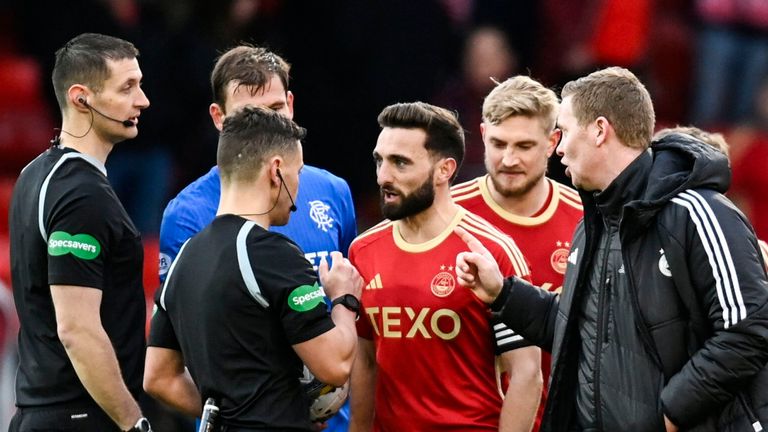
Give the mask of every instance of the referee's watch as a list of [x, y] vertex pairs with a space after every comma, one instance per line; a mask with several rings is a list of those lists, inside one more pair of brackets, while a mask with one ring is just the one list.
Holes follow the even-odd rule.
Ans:
[[356, 313], [356, 320], [359, 319], [361, 306], [360, 302], [354, 295], [350, 294], [345, 294], [339, 297], [338, 297], [332, 301], [332, 308], [339, 304]]
[[143, 417], [136, 421], [138, 422], [134, 425], [135, 426], [127, 431], [128, 432], [152, 432], [152, 429], [150, 424], [147, 418]]

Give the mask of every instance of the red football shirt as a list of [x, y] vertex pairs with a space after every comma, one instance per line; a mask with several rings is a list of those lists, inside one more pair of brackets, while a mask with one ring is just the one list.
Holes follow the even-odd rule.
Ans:
[[495, 257], [504, 275], [517, 275], [528, 279], [529, 271], [526, 261], [511, 239], [477, 216], [461, 208], [443, 232], [430, 241], [419, 244], [409, 244], [400, 235], [398, 222], [384, 221], [359, 236], [350, 247], [349, 257], [367, 283], [362, 296], [363, 314], [358, 322], [358, 336], [373, 340], [376, 351], [377, 375], [375, 393], [374, 431], [432, 430], [451, 431], [484, 431], [497, 430], [502, 402], [495, 365], [495, 352], [530, 345], [506, 328], [493, 331], [489, 308], [467, 289], [458, 285], [454, 269], [457, 253], [468, 250], [466, 245], [452, 230], [460, 225], [479, 239]]
[[[550, 186], [549, 198], [541, 210], [533, 217], [524, 217], [513, 214], [505, 210], [493, 200], [488, 187], [489, 177], [485, 175], [464, 183], [456, 185], [452, 188], [452, 195], [456, 203], [485, 219], [505, 233], [512, 237], [530, 264], [533, 284], [550, 291], [559, 292], [562, 287], [572, 235], [578, 222], [582, 217], [583, 209], [579, 195], [576, 191], [550, 179], [546, 179]], [[542, 371], [545, 385], [541, 403], [534, 430], [538, 431], [545, 403], [551, 363], [550, 354], [542, 351]]]

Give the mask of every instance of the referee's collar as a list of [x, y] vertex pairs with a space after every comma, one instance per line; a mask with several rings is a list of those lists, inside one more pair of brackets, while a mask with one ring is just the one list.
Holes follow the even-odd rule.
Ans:
[[78, 150], [68, 147], [59, 146], [59, 148], [63, 150], [66, 153], [72, 152], [77, 154], [79, 158], [81, 158], [92, 165], [100, 171], [106, 178], [107, 174], [106, 165], [96, 158], [92, 156], [78, 151]]

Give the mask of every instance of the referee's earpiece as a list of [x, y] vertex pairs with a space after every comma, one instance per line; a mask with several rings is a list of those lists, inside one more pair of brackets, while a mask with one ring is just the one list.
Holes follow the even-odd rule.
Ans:
[[87, 107], [88, 105], [86, 100], [84, 96], [82, 95], [81, 95], [77, 97], [77, 102]]
[[286, 192], [291, 203], [290, 210], [292, 212], [296, 212], [297, 210], [297, 206], [296, 208], [295, 202], [288, 189], [282, 176], [281, 172], [279, 168], [276, 169], [276, 174], [278, 177], [281, 183], [281, 188], [284, 188]]

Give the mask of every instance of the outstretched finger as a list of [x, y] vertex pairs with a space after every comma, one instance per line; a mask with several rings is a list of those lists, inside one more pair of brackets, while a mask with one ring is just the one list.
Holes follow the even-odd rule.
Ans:
[[479, 240], [463, 228], [457, 225], [454, 229], [454, 233], [457, 235], [466, 243], [470, 250], [492, 260], [494, 259], [492, 255]]

